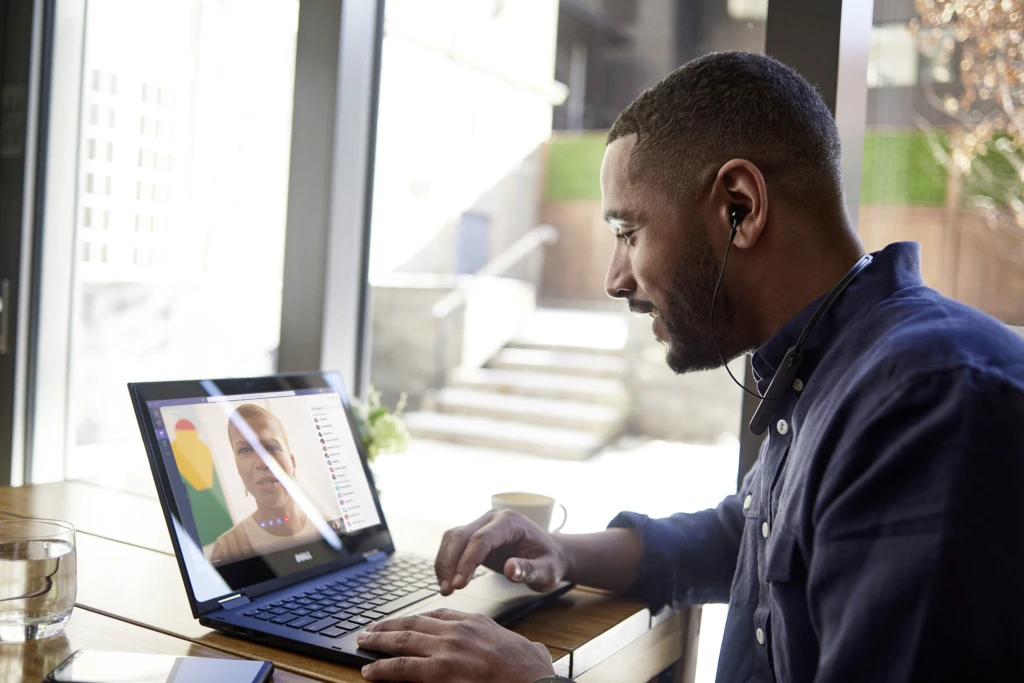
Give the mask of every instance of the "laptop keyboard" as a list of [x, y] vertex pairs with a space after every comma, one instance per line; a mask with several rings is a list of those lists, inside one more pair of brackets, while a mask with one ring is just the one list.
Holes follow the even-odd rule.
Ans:
[[424, 559], [400, 558], [347, 578], [327, 583], [319, 587], [243, 612], [245, 616], [332, 638], [340, 637], [436, 594], [438, 589], [433, 563]]

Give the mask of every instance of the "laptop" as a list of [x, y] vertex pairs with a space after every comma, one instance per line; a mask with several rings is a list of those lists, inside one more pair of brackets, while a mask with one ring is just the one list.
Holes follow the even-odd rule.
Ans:
[[129, 389], [192, 612], [202, 625], [245, 638], [360, 667], [385, 655], [358, 648], [356, 634], [372, 622], [442, 608], [487, 615], [505, 625], [572, 588], [565, 582], [545, 594], [508, 581], [502, 574], [481, 569], [466, 589], [445, 598], [439, 595], [432, 559], [404, 555], [395, 549], [344, 388], [338, 374], [315, 372], [242, 379], [204, 380], [129, 384]]

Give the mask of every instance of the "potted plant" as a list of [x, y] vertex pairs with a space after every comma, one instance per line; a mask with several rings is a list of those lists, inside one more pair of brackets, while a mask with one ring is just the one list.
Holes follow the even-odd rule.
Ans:
[[366, 450], [369, 462], [372, 463], [380, 453], [401, 453], [408, 448], [409, 435], [401, 416], [406, 404], [406, 393], [402, 393], [394, 409], [390, 410], [381, 403], [381, 393], [371, 386], [364, 400], [352, 399], [351, 405], [359, 430], [362, 442]]

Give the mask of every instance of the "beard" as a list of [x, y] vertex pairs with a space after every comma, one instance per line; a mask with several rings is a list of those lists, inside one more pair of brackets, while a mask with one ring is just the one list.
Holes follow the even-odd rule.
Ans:
[[679, 262], [671, 277], [671, 287], [666, 296], [666, 307], [660, 312], [668, 335], [666, 346], [666, 363], [673, 372], [677, 374], [714, 369], [722, 365], [722, 358], [713, 340], [717, 338], [719, 347], [731, 347], [736, 309], [728, 288], [723, 281], [714, 304], [714, 339], [711, 330], [712, 297], [722, 264], [715, 257], [705, 226], [693, 225], [693, 236], [686, 254]]

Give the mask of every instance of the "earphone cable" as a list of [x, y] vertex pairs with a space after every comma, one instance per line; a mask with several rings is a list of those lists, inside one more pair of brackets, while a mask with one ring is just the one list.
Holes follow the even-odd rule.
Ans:
[[758, 399], [763, 399], [761, 395], [748, 389], [736, 379], [729, 368], [719, 347], [715, 333], [714, 316], [715, 304], [721, 283], [723, 279], [730, 249], [736, 233], [735, 226], [731, 231], [723, 263], [713, 294], [711, 305], [711, 331], [713, 343], [721, 361], [729, 376], [736, 385], [742, 390], [748, 394]]

